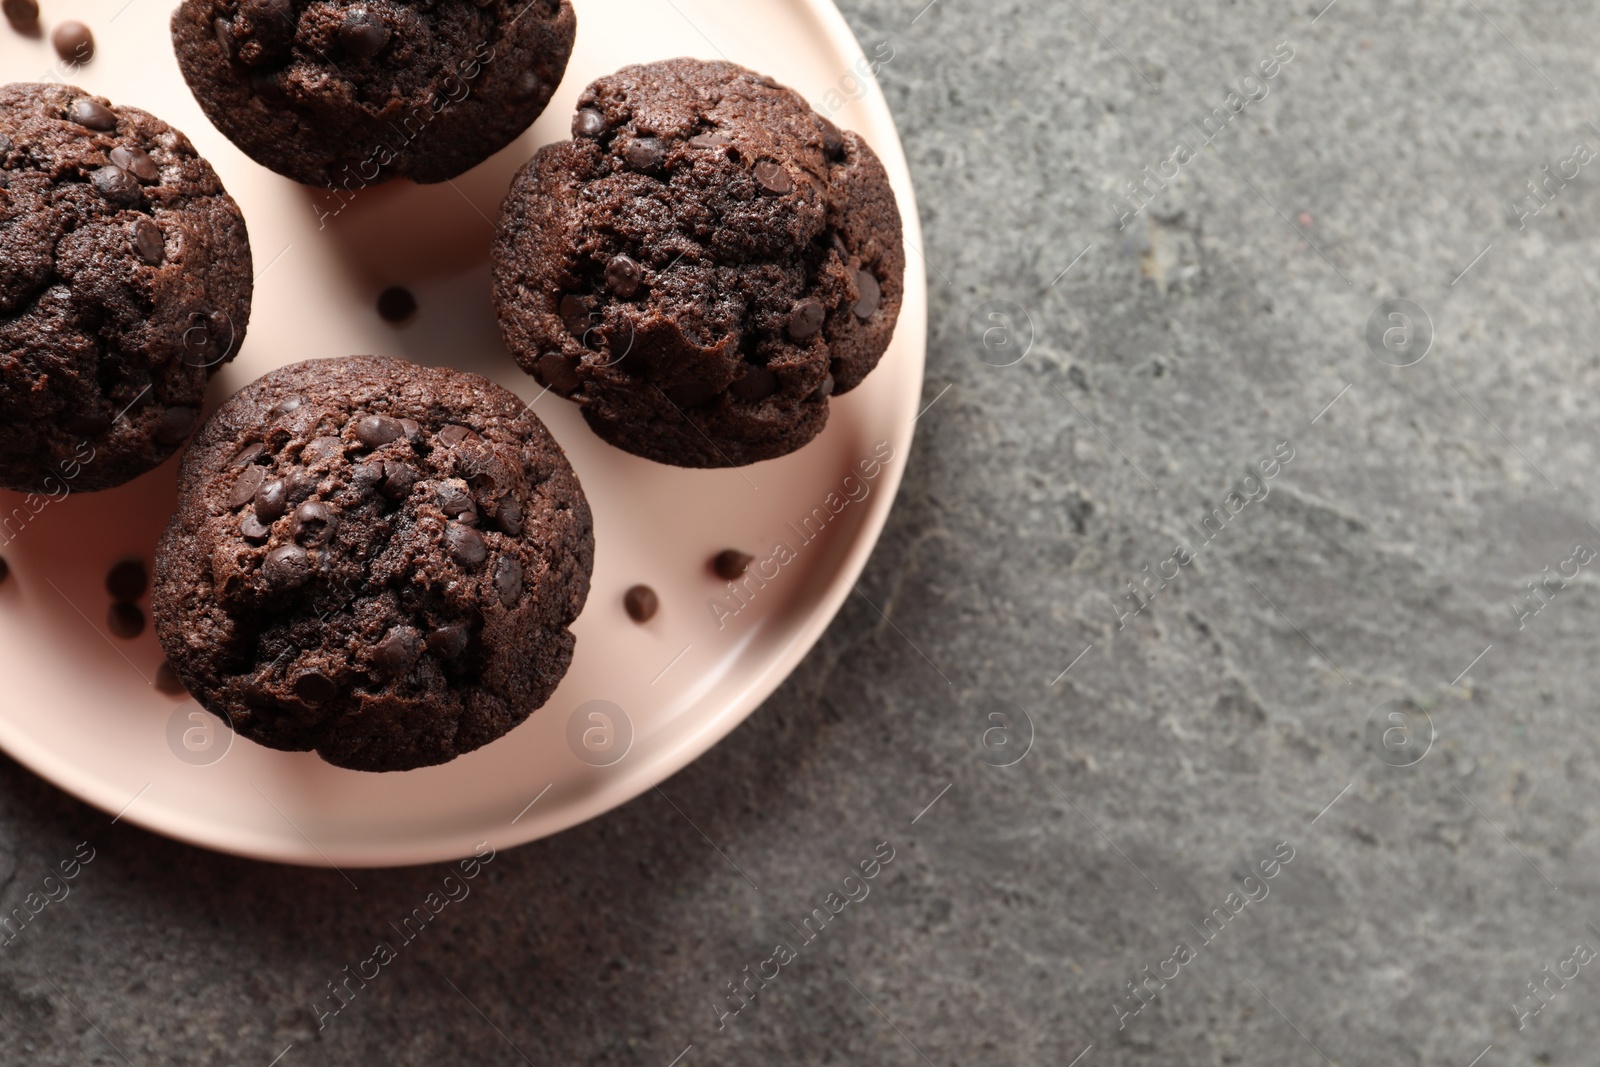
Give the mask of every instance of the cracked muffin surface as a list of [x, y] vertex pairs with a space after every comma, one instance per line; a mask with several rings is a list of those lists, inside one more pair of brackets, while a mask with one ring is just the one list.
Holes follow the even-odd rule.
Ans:
[[183, 460], [179, 507], [159, 546], [152, 603], [159, 638], [176, 675], [203, 706], [226, 718], [238, 733], [268, 747], [316, 753], [336, 766], [369, 771], [405, 770], [447, 761], [505, 735], [548, 699], [570, 664], [575, 640], [569, 628], [586, 601], [593, 561], [592, 521], [584, 493], [560, 446], [519, 398], [480, 376], [375, 356], [308, 361], [271, 372], [230, 399], [206, 422]]
[[538, 118], [562, 78], [573, 46], [577, 20], [568, 0], [183, 0], [170, 21], [174, 46], [185, 79], [211, 122], [255, 161], [300, 183], [351, 191], [398, 177], [431, 184], [459, 175], [511, 142]]
[[185, 136], [151, 115], [65, 85], [16, 83], [0, 86], [0, 487], [29, 492], [87, 491], [115, 487], [158, 465], [179, 447], [195, 427], [208, 377], [236, 354], [248, 322], [252, 290], [251, 254], [243, 217], [214, 172]]
[[499, 216], [492, 260], [496, 306], [503, 337], [521, 366], [547, 387], [578, 402], [589, 425], [610, 444], [660, 462], [689, 467], [738, 466], [790, 453], [815, 437], [827, 420], [829, 397], [855, 388], [874, 367], [889, 344], [900, 307], [904, 267], [900, 214], [884, 168], [865, 141], [814, 112], [797, 93], [733, 63], [675, 59], [620, 70], [591, 84], [580, 97], [571, 140], [545, 146], [519, 171]]

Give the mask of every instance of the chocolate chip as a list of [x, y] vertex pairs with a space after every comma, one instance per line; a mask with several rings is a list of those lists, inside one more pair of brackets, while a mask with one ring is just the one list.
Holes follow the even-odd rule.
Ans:
[[639, 137], [630, 142], [624, 150], [624, 156], [629, 164], [638, 170], [650, 170], [659, 166], [665, 158], [666, 148], [659, 139], [652, 137]]
[[421, 654], [423, 641], [417, 629], [407, 626], [398, 626], [390, 629], [374, 648], [372, 662], [375, 669], [382, 675], [389, 678], [402, 676], [409, 671]]
[[145, 563], [139, 559], [125, 559], [115, 564], [108, 573], [106, 580], [106, 588], [114, 601], [120, 603], [134, 603], [141, 599], [147, 590], [149, 583], [149, 575]]
[[640, 264], [625, 254], [620, 254], [611, 258], [607, 265], [605, 273], [608, 285], [616, 296], [625, 299], [632, 297], [638, 290], [643, 280], [643, 269]]
[[496, 520], [500, 528], [506, 533], [514, 537], [520, 536], [524, 528], [524, 518], [521, 506], [515, 498], [508, 496], [500, 501], [496, 515]]
[[392, 286], [382, 291], [377, 300], [377, 310], [381, 318], [390, 322], [400, 322], [410, 318], [417, 311], [417, 301], [409, 289], [399, 286]]
[[380, 459], [372, 458], [356, 466], [352, 473], [352, 480], [356, 486], [364, 492], [372, 489], [384, 480], [384, 462]]
[[866, 270], [856, 272], [856, 283], [861, 296], [853, 309], [855, 315], [862, 320], [867, 320], [876, 312], [881, 302], [881, 287], [876, 277]]
[[388, 460], [383, 463], [384, 479], [380, 488], [384, 495], [393, 500], [399, 500], [408, 495], [417, 478], [417, 472], [409, 465], [398, 461]]
[[584, 108], [577, 111], [572, 124], [572, 132], [574, 137], [598, 137], [607, 130], [607, 124], [602, 112], [592, 108]]
[[578, 358], [555, 352], [543, 354], [538, 360], [537, 369], [541, 380], [554, 391], [564, 395], [572, 393], [580, 386], [581, 381], [577, 373]]
[[268, 451], [266, 443], [256, 442], [244, 447], [237, 452], [230, 462], [230, 467], [243, 467], [253, 464]]
[[471, 495], [463, 486], [445, 483], [440, 490], [439, 499], [440, 506], [446, 515], [469, 525], [476, 522], [478, 513], [476, 504]]
[[246, 467], [235, 483], [227, 501], [230, 508], [239, 508], [253, 500], [266, 478], [266, 469], [258, 465], [251, 465]]
[[333, 436], [319, 436], [306, 443], [300, 454], [301, 463], [314, 464], [335, 458], [342, 457], [345, 451], [345, 443], [341, 438]]
[[19, 32], [28, 33], [37, 27], [39, 14], [39, 6], [36, 0], [6, 0], [0, 5], [8, 22]]
[[731, 582], [743, 577], [754, 557], [748, 554], [735, 549], [726, 549], [715, 556], [711, 563], [712, 569], [719, 577]]
[[110, 633], [122, 639], [132, 639], [138, 637], [144, 630], [146, 621], [144, 612], [138, 605], [130, 603], [116, 603], [110, 607], [107, 617], [107, 627]]
[[808, 298], [797, 303], [791, 312], [787, 326], [787, 332], [790, 338], [796, 341], [804, 341], [814, 336], [821, 330], [825, 317], [825, 310], [820, 302], [814, 299]]
[[110, 202], [123, 206], [131, 206], [139, 202], [141, 195], [139, 183], [133, 175], [119, 166], [107, 164], [94, 170], [90, 175], [90, 183], [97, 193]]
[[331, 538], [335, 524], [335, 516], [333, 510], [326, 504], [318, 500], [310, 500], [300, 505], [293, 514], [290, 526], [290, 534], [299, 543], [311, 546], [321, 545]]
[[569, 294], [563, 296], [559, 304], [559, 313], [568, 332], [577, 337], [582, 337], [593, 326], [586, 301], [580, 296]]
[[159, 265], [165, 258], [165, 242], [161, 231], [157, 225], [148, 218], [141, 216], [128, 226], [133, 248], [140, 258], [148, 265]]
[[420, 439], [421, 433], [420, 425], [417, 421], [407, 418], [401, 418], [399, 421], [406, 437], [409, 440], [415, 441]]
[[372, 58], [384, 49], [390, 39], [390, 31], [381, 19], [364, 7], [359, 6], [346, 11], [337, 31], [338, 42], [345, 51], [358, 58]]
[[844, 153], [844, 138], [838, 127], [824, 116], [816, 115], [816, 120], [822, 135], [824, 151], [829, 156], [836, 159], [841, 158]]
[[10, 572], [10, 566], [4, 558], [0, 556], [0, 584], [2, 584], [9, 578]]
[[471, 527], [455, 522], [447, 524], [445, 539], [451, 553], [462, 564], [470, 565], [480, 563], [487, 557], [487, 547], [481, 534]]
[[279, 402], [269, 412], [269, 417], [276, 419], [299, 409], [303, 403], [303, 398], [296, 396], [291, 396]]
[[792, 180], [782, 166], [774, 161], [764, 160], [755, 164], [754, 173], [756, 181], [767, 191], [781, 195], [791, 192], [794, 187]]
[[214, 19], [212, 24], [214, 37], [223, 52], [225, 57], [231, 59], [235, 56], [234, 43], [231, 23], [224, 17], [219, 16]]
[[[52, 33], [51, 39], [53, 47], [62, 59], [82, 63], [88, 62], [94, 56], [94, 42], [92, 33], [84, 23], [74, 20], [69, 20], [58, 25]], [[101, 127], [90, 127], [98, 129], [111, 129], [110, 125]]]
[[120, 145], [113, 148], [109, 154], [110, 162], [128, 172], [142, 182], [153, 182], [159, 178], [159, 169], [152, 158], [140, 148]]
[[300, 675], [293, 682], [292, 689], [296, 697], [310, 704], [323, 704], [336, 698], [338, 694], [338, 686], [334, 681], [321, 672], [313, 670]]
[[691, 382], [678, 385], [666, 390], [665, 394], [670, 401], [679, 408], [694, 408], [706, 402], [716, 395], [717, 391], [714, 387], [701, 382]]
[[437, 440], [445, 446], [453, 447], [469, 441], [481, 441], [482, 439], [476, 432], [467, 427], [456, 424], [447, 424], [438, 431]]
[[642, 623], [646, 622], [656, 614], [659, 606], [659, 599], [655, 591], [647, 585], [640, 584], [630, 587], [626, 592], [623, 599], [626, 612], [635, 622]]
[[268, 553], [263, 564], [263, 574], [268, 584], [276, 590], [287, 590], [297, 588], [310, 578], [311, 561], [305, 549], [296, 544], [279, 545]]
[[198, 417], [198, 408], [182, 406], [175, 406], [164, 409], [158, 421], [154, 435], [154, 440], [161, 445], [179, 445], [192, 433]]
[[263, 523], [270, 524], [274, 522], [284, 514], [287, 508], [288, 500], [287, 487], [281, 478], [267, 482], [260, 487], [254, 497], [255, 514]]
[[163, 660], [156, 670], [154, 685], [158, 691], [171, 695], [186, 695], [187, 691], [168, 661]]
[[428, 651], [443, 659], [453, 659], [459, 657], [468, 647], [470, 635], [466, 627], [458, 624], [451, 624], [432, 631], [426, 638], [426, 644]]
[[519, 562], [508, 556], [502, 556], [497, 559], [493, 573], [493, 580], [496, 592], [503, 607], [510, 608], [520, 599], [523, 591], [523, 569]]
[[733, 382], [728, 389], [729, 394], [738, 400], [749, 403], [764, 399], [776, 392], [779, 384], [776, 374], [766, 367], [749, 365], [744, 375]]
[[245, 512], [241, 517], [239, 527], [241, 535], [247, 540], [258, 543], [266, 541], [270, 536], [270, 528], [266, 525], [252, 512]]
[[696, 135], [688, 140], [688, 144], [692, 147], [704, 149], [725, 146], [734, 143], [727, 137], [719, 133], [709, 132]]
[[292, 468], [284, 476], [286, 498], [289, 504], [297, 504], [313, 494], [317, 488], [320, 479], [311, 472], [302, 468]]
[[809, 398], [810, 400], [819, 401], [826, 398], [832, 394], [835, 383], [833, 375], [829, 372], [822, 382], [812, 393]]
[[377, 415], [369, 415], [358, 420], [354, 428], [354, 434], [361, 443], [369, 448], [376, 448], [405, 436], [405, 430], [399, 420], [387, 416]]

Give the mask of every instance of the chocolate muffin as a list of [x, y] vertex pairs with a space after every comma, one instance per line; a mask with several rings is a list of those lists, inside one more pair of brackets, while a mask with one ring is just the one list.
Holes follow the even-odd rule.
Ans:
[[423, 183], [444, 181], [468, 170], [515, 139], [539, 117], [563, 75], [574, 42], [576, 19], [568, 0], [185, 0], [172, 15], [172, 35], [181, 71], [209, 119], [254, 161], [301, 183], [351, 191], [402, 176]]
[[617, 447], [665, 463], [689, 467], [734, 467], [786, 454], [808, 443], [825, 425], [830, 397], [854, 388], [874, 368], [890, 341], [901, 303], [904, 262], [900, 216], [884, 168], [867, 143], [817, 114], [794, 92], [732, 63], [678, 59], [623, 69], [590, 85], [580, 99], [571, 140], [546, 146], [518, 173], [498, 219], [492, 266], [501, 333], [518, 362], [550, 389], [576, 400], [595, 433]]
[[18, 83], [0, 86], [0, 487], [53, 494], [103, 489], [123, 483], [163, 462], [191, 434], [209, 376], [237, 352], [249, 320], [253, 269], [244, 219], [211, 168], [184, 135], [142, 110], [116, 106], [72, 86]]
[[270, 373], [234, 395], [207, 421], [184, 458], [179, 480], [180, 506], [158, 546], [152, 604], [158, 635], [178, 680], [203, 706], [227, 719], [238, 733], [270, 748], [316, 752], [336, 766], [367, 771], [402, 770], [442, 763], [505, 735], [548, 699], [570, 664], [575, 642], [570, 629], [588, 594], [594, 551], [590, 509], [561, 447], [518, 397], [480, 376], [367, 355], [298, 363]]

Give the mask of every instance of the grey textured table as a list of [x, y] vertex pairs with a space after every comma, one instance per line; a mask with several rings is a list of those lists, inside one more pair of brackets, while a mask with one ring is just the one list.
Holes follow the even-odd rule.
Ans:
[[[806, 662], [766, 705], [711, 754], [635, 803], [555, 839], [497, 855], [454, 903], [344, 1002], [331, 993], [449, 873], [442, 867], [338, 875], [205, 854], [123, 825], [0, 763], [0, 904], [12, 909], [84, 840], [97, 851], [72, 888], [0, 952], [0, 1060], [6, 1063], [337, 1064], [924, 1064], [1594, 1064], [1600, 942], [1596, 684], [1595, 320], [1600, 21], [1586, 4], [1467, 1], [1309, 3], [990, 0], [849, 0], [845, 11], [870, 53], [876, 48], [919, 189], [932, 297], [927, 410], [897, 508], [861, 586], [885, 615], [854, 597]], [[797, 926], [832, 902], [841, 910], [807, 941]]]

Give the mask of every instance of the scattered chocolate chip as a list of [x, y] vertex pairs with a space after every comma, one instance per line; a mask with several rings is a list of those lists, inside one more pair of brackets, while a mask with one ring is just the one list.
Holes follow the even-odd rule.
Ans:
[[9, 578], [10, 572], [10, 567], [7, 561], [2, 557], [0, 557], [0, 584], [2, 584]]
[[500, 528], [506, 533], [514, 537], [520, 536], [524, 528], [524, 518], [521, 506], [514, 497], [508, 496], [500, 501], [496, 515], [496, 520]]
[[626, 612], [635, 622], [644, 623], [651, 619], [657, 612], [659, 605], [659, 598], [655, 591], [647, 585], [640, 584], [630, 587], [626, 592], [623, 599]]
[[231, 459], [229, 466], [234, 467], [244, 467], [253, 464], [268, 451], [267, 446], [264, 442], [255, 442], [244, 447]]
[[292, 689], [296, 697], [310, 704], [322, 704], [332, 700], [338, 695], [338, 686], [334, 681], [321, 672], [313, 670], [300, 675], [293, 682]]
[[833, 375], [828, 373], [821, 384], [813, 391], [809, 398], [815, 401], [819, 401], [828, 397], [832, 394], [835, 382]]
[[459, 657], [468, 647], [470, 635], [466, 627], [458, 624], [451, 624], [432, 631], [426, 638], [426, 644], [428, 651], [443, 659], [453, 659]]
[[163, 660], [156, 670], [154, 686], [158, 691], [171, 695], [186, 695], [187, 691], [168, 661]]
[[692, 147], [704, 149], [721, 147], [734, 143], [727, 137], [719, 133], [709, 132], [696, 135], [688, 140], [688, 144]]
[[537, 364], [539, 375], [546, 385], [562, 395], [573, 393], [580, 385], [581, 381], [577, 374], [578, 358], [555, 352], [550, 352], [541, 356]]
[[358, 420], [354, 428], [354, 433], [357, 439], [368, 448], [376, 448], [405, 436], [405, 429], [399, 420], [387, 416], [377, 415], [369, 415]]
[[139, 257], [148, 265], [158, 265], [165, 259], [165, 242], [161, 231], [157, 225], [148, 218], [141, 216], [128, 226], [133, 248]]
[[303, 398], [296, 396], [291, 396], [279, 402], [269, 412], [269, 417], [278, 418], [297, 410], [303, 405]]
[[192, 432], [198, 417], [198, 408], [183, 406], [167, 407], [160, 416], [154, 435], [154, 440], [159, 444], [171, 446], [181, 444]]
[[691, 382], [678, 385], [666, 390], [665, 394], [670, 401], [679, 408], [694, 408], [706, 402], [716, 395], [717, 391], [714, 387], [700, 382]]
[[817, 115], [816, 120], [822, 135], [824, 151], [829, 156], [835, 159], [842, 158], [844, 151], [844, 138], [838, 127], [824, 116]]
[[772, 193], [781, 195], [791, 192], [794, 187], [793, 182], [783, 167], [775, 161], [763, 160], [756, 164], [754, 170], [755, 179], [761, 187]]
[[388, 460], [383, 463], [384, 479], [380, 488], [385, 496], [393, 500], [399, 500], [408, 495], [417, 478], [417, 472], [409, 465], [398, 461]]
[[726, 549], [715, 556], [711, 562], [712, 569], [719, 577], [731, 582], [743, 577], [754, 557], [735, 549]]
[[144, 631], [146, 621], [144, 612], [137, 604], [127, 603], [115, 603], [110, 607], [107, 617], [107, 628], [113, 635], [123, 639], [134, 639]]
[[737, 400], [749, 403], [764, 399], [776, 392], [779, 384], [776, 374], [766, 367], [749, 365], [744, 375], [733, 382], [729, 387], [728, 393]]
[[468, 565], [480, 563], [487, 557], [487, 547], [482, 536], [477, 530], [457, 522], [452, 522], [447, 525], [445, 539], [451, 553], [459, 562]]
[[423, 642], [418, 630], [408, 626], [398, 626], [390, 629], [374, 648], [373, 666], [380, 674], [390, 678], [402, 676], [409, 671], [421, 654]]
[[0, 6], [3, 10], [5, 18], [17, 32], [28, 33], [34, 30], [37, 26], [39, 14], [39, 6], [36, 0], [4, 0]]
[[282, 544], [268, 553], [263, 564], [263, 573], [268, 585], [278, 590], [296, 589], [310, 577], [311, 561], [305, 549], [296, 544]]
[[110, 162], [129, 172], [142, 182], [148, 183], [156, 181], [160, 175], [159, 169], [154, 160], [142, 148], [120, 145], [113, 148], [109, 154]]
[[881, 287], [876, 277], [868, 271], [862, 270], [857, 273], [856, 282], [861, 296], [853, 309], [855, 315], [862, 320], [867, 320], [876, 312], [881, 302]]
[[643, 280], [643, 269], [640, 264], [625, 254], [620, 254], [611, 258], [607, 265], [605, 273], [608, 285], [616, 296], [623, 299], [631, 298], [638, 290]]
[[265, 524], [252, 512], [245, 512], [241, 518], [239, 526], [241, 535], [247, 540], [258, 543], [266, 541], [270, 536], [270, 528]]
[[599, 137], [607, 128], [606, 120], [601, 112], [592, 108], [584, 108], [577, 111], [572, 124], [573, 137]]
[[[94, 56], [94, 40], [90, 30], [82, 21], [70, 20], [61, 23], [53, 31], [51, 37], [52, 45], [62, 59], [82, 63], [88, 62]], [[102, 127], [90, 127], [100, 129], [111, 129], [110, 125]]]
[[233, 508], [240, 508], [253, 500], [266, 478], [267, 473], [264, 467], [257, 465], [251, 465], [246, 467], [236, 482], [228, 498], [228, 507]]
[[624, 150], [624, 156], [629, 164], [638, 170], [652, 170], [662, 163], [666, 154], [666, 148], [659, 139], [652, 137], [639, 137], [630, 142]]
[[120, 167], [112, 163], [94, 170], [90, 175], [90, 183], [97, 193], [110, 202], [124, 206], [131, 206], [138, 203], [142, 197], [139, 182], [132, 174]]
[[391, 286], [382, 291], [377, 300], [377, 312], [385, 321], [398, 323], [408, 319], [417, 311], [417, 301], [409, 289], [401, 286]]
[[254, 498], [255, 515], [264, 523], [271, 524], [283, 515], [287, 509], [288, 499], [287, 488], [283, 479], [279, 478], [265, 483], [257, 491]]
[[520, 599], [523, 591], [523, 569], [518, 561], [508, 556], [502, 556], [497, 559], [493, 573], [493, 582], [501, 605], [509, 609]]
[[345, 51], [358, 58], [372, 58], [384, 49], [390, 39], [390, 31], [381, 19], [364, 7], [358, 5], [345, 13], [337, 31], [338, 42]]
[[825, 310], [822, 304], [815, 299], [807, 298], [796, 304], [790, 315], [787, 326], [787, 332], [790, 338], [796, 341], [804, 341], [814, 336], [821, 330], [825, 317]]
[[481, 441], [482, 439], [476, 432], [467, 427], [456, 424], [447, 424], [438, 431], [437, 436], [438, 441], [446, 446], [453, 447], [469, 441]]
[[300, 544], [314, 546], [321, 545], [331, 538], [335, 524], [335, 516], [333, 510], [324, 502], [317, 500], [310, 500], [300, 505], [293, 514], [290, 526], [290, 534]]
[[135, 603], [143, 597], [149, 586], [149, 576], [145, 563], [139, 559], [125, 559], [115, 564], [108, 573], [106, 580], [106, 588], [114, 601], [120, 603]]

